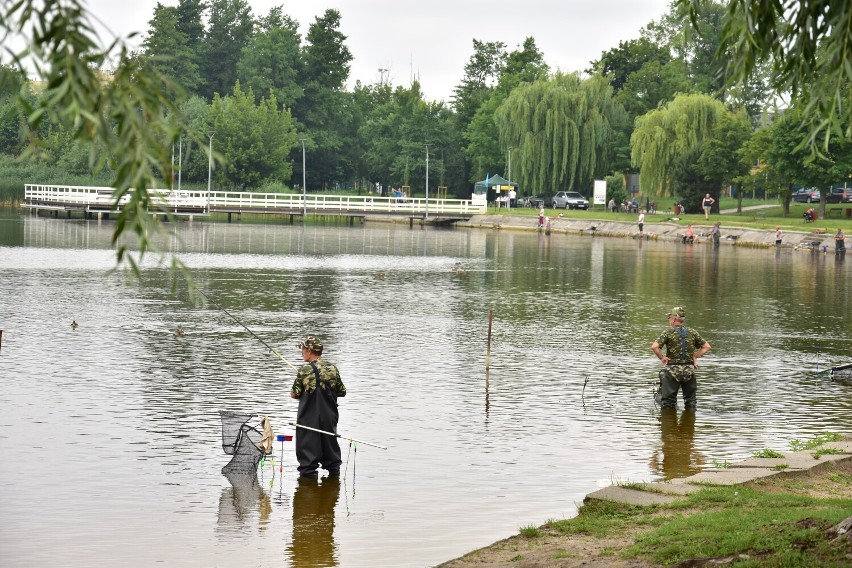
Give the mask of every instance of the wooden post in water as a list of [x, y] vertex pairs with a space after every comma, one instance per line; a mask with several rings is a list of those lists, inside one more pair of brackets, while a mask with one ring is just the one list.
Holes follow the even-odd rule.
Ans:
[[0, 350], [2, 347], [2, 335], [3, 331], [4, 330], [0, 329]]
[[493, 313], [493, 309], [489, 308], [488, 319], [487, 343], [486, 366], [487, 371], [490, 367], [491, 338], [492, 327]]

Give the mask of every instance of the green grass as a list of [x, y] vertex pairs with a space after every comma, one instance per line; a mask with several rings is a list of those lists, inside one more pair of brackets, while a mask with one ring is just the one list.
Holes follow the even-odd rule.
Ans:
[[[713, 214], [708, 222], [702, 213], [678, 215], [676, 222], [671, 211], [675, 202], [673, 198], [657, 198], [658, 210], [657, 214], [646, 214], [645, 221], [646, 225], [645, 230], [653, 233], [653, 225], [662, 222], [678, 224], [684, 227], [689, 224], [698, 225], [709, 225], [717, 221], [721, 222], [724, 235], [724, 227], [738, 227], [765, 230], [774, 230], [777, 225], [784, 231], [804, 231], [809, 232], [815, 229], [834, 231], [838, 227], [852, 227], [852, 220], [845, 217], [828, 219], [820, 218], [814, 223], [803, 223], [803, 214], [810, 205], [791, 202], [789, 212], [785, 215], [781, 203], [776, 200], [743, 199], [743, 207], [758, 205], [773, 205], [768, 208], [759, 210], [760, 215], [755, 211], [744, 210], [741, 214], [731, 213], [721, 215]], [[597, 205], [588, 210], [557, 210], [550, 208], [545, 208], [545, 215], [552, 217], [561, 215], [565, 218], [573, 219], [602, 220], [635, 223], [637, 219], [637, 214], [619, 213], [611, 213], [603, 205]], [[537, 217], [539, 209], [522, 207], [510, 209], [490, 207], [487, 214]], [[729, 198], [721, 198], [720, 210], [733, 209], [737, 208], [737, 200]], [[852, 208], [851, 204], [826, 204], [826, 210], [835, 207]], [[644, 198], [639, 200], [640, 207], [644, 207]]]
[[813, 459], [819, 459], [823, 455], [838, 455], [843, 453], [842, 451], [835, 448], [821, 448], [812, 453]]
[[[828, 530], [847, 517], [852, 509], [852, 499], [817, 498], [797, 494], [770, 492], [748, 487], [735, 486], [703, 489], [671, 504], [642, 507], [596, 500], [583, 505], [575, 518], [559, 521], [549, 521], [543, 527], [565, 534], [584, 534], [599, 538], [611, 537], [636, 528], [644, 530], [635, 538], [635, 543], [620, 552], [623, 557], [638, 558], [665, 566], [697, 558], [722, 558], [743, 555], [748, 557], [735, 562], [735, 566], [836, 567], [848, 565], [849, 548], [831, 544], [826, 536]], [[833, 474], [835, 483], [844, 483], [852, 476], [840, 472]], [[600, 556], [615, 555], [615, 551], [604, 550]]]
[[745, 487], [727, 487], [703, 490], [687, 497], [687, 502], [693, 514], [671, 516], [660, 526], [637, 537], [636, 544], [625, 551], [627, 557], [643, 556], [661, 564], [671, 564], [694, 558], [719, 558], [745, 553], [752, 559], [736, 566], [837, 566], [848, 565], [847, 552], [826, 542], [825, 531], [847, 517], [852, 507], [852, 499], [817, 499], [801, 495], [768, 493]]
[[752, 456], [759, 458], [783, 458], [784, 455], [776, 451], [769, 449], [761, 449], [763, 450], [756, 451], [752, 453]]
[[520, 534], [525, 537], [530, 538], [534, 538], [540, 536], [542, 533], [539, 527], [531, 524], [531, 525], [522, 526], [519, 530]]
[[829, 442], [834, 442], [842, 440], [842, 436], [836, 433], [826, 432], [819, 434], [809, 440], [803, 441], [795, 439], [790, 442], [790, 449], [795, 452], [800, 451], [804, 451], [817, 448]]

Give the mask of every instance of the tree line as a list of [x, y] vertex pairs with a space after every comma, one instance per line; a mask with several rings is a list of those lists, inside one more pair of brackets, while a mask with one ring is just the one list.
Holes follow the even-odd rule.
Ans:
[[[214, 186], [244, 190], [290, 191], [302, 184], [302, 150], [307, 154], [306, 185], [313, 192], [407, 186], [422, 194], [426, 180], [426, 148], [428, 144], [431, 191], [447, 185], [451, 197], [468, 197], [474, 182], [499, 171], [519, 182], [523, 193], [543, 195], [566, 189], [589, 194], [594, 179], [608, 178], [608, 197], [626, 198], [623, 174], [639, 173], [644, 196], [675, 195], [695, 209], [705, 192], [717, 197], [725, 186], [789, 197], [793, 184], [823, 187], [849, 178], [852, 167], [850, 152], [849, 78], [841, 76], [836, 96], [818, 97], [813, 88], [827, 89], [828, 73], [843, 68], [843, 46], [833, 49], [837, 26], [823, 29], [826, 39], [806, 55], [822, 73], [782, 66], [774, 43], [765, 44], [765, 53], [742, 41], [743, 21], [756, 1], [680, 0], [638, 32], [640, 37], [621, 41], [580, 72], [551, 71], [532, 36], [511, 50], [505, 43], [472, 40], [472, 52], [450, 101], [425, 101], [419, 82], [396, 86], [384, 82], [347, 88], [352, 57], [340, 28], [341, 14], [331, 8], [315, 18], [302, 38], [299, 24], [277, 6], [264, 15], [253, 14], [247, 0], [180, 0], [176, 6], [156, 5], [139, 51], [122, 51], [111, 74], [95, 73], [88, 86], [102, 116], [75, 116], [69, 76], [50, 78], [60, 60], [42, 61], [47, 83], [29, 83], [20, 71], [25, 54], [17, 53], [4, 65], [0, 105], [0, 153], [7, 159], [47, 163], [71, 176], [99, 171], [132, 185], [148, 172], [162, 184], [207, 184], [209, 147], [215, 153]], [[94, 43], [85, 19], [23, 1], [29, 12], [7, 12], [6, 19], [25, 31], [25, 18], [60, 16], [75, 27], [80, 66], [102, 71], [115, 61]], [[116, 144], [139, 144], [134, 135], [159, 148], [157, 157], [136, 168], [116, 157]], [[791, 34], [786, 13], [761, 14], [765, 25]], [[832, 21], [831, 8], [804, 1], [803, 10], [829, 10], [819, 22]], [[125, 115], [138, 116], [139, 124], [122, 131]], [[40, 46], [60, 45], [47, 31]]]

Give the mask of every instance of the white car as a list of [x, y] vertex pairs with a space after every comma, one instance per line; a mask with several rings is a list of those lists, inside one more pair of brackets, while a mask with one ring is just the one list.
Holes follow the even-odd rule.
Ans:
[[555, 209], [561, 208], [568, 209], [584, 209], [588, 210], [589, 206], [589, 201], [584, 198], [580, 193], [574, 192], [559, 191], [552, 197], [552, 207]]

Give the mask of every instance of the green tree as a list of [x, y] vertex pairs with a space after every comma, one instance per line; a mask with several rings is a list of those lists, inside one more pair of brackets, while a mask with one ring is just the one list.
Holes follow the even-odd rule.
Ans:
[[640, 181], [643, 192], [664, 196], [671, 195], [673, 170], [685, 156], [693, 154], [710, 134], [720, 115], [727, 111], [722, 103], [708, 95], [699, 94], [679, 95], [671, 102], [636, 119], [636, 125], [631, 141], [633, 166], [640, 169]]
[[302, 98], [303, 90], [298, 79], [301, 67], [301, 55], [300, 51], [301, 37], [297, 32], [299, 23], [282, 14], [282, 7], [276, 7], [271, 9], [268, 15], [260, 20], [258, 31], [243, 50], [237, 68], [238, 78], [241, 84], [253, 90], [256, 95], [266, 96], [270, 94], [274, 95], [277, 101], [285, 107], [291, 108]]
[[622, 106], [614, 101], [608, 80], [599, 74], [582, 81], [578, 74], [564, 74], [559, 72], [553, 77], [517, 87], [495, 113], [502, 145], [518, 147], [519, 163], [519, 175], [512, 174], [534, 193], [578, 188], [585, 191], [589, 190], [593, 180], [608, 172], [611, 156], [610, 143], [613, 135], [626, 117]]
[[215, 96], [209, 112], [209, 126], [215, 133], [215, 139], [218, 150], [224, 157], [225, 164], [217, 173], [217, 181], [242, 189], [256, 188], [269, 181], [285, 182], [292, 174], [292, 163], [288, 156], [297, 143], [296, 131], [289, 110], [280, 110], [274, 96], [263, 98], [256, 104], [254, 93], [250, 90], [243, 92], [238, 81], [232, 95], [225, 97]]
[[750, 136], [750, 123], [744, 111], [734, 113], [721, 109], [718, 114], [707, 136], [675, 161], [672, 178], [672, 190], [681, 197], [687, 212], [699, 212], [704, 195], [708, 193], [715, 199], [714, 210], [718, 211], [720, 191], [723, 187], [732, 183], [734, 179], [746, 174], [748, 168], [741, 160], [738, 152]]
[[460, 151], [461, 139], [455, 125], [455, 115], [441, 102], [428, 102], [424, 100], [419, 83], [415, 82], [408, 88], [398, 87], [392, 91], [388, 85], [380, 85], [374, 93], [376, 103], [366, 115], [359, 134], [363, 145], [364, 165], [370, 179], [388, 186], [411, 185], [413, 191], [419, 194], [425, 193], [425, 160], [427, 143], [430, 151], [429, 175], [430, 195], [434, 195], [442, 180], [456, 196], [470, 195], [463, 178], [464, 166], [463, 157]]
[[[36, 133], [45, 121], [54, 120], [68, 129], [74, 139], [82, 143], [98, 144], [111, 149], [110, 169], [115, 172], [113, 198], [116, 202], [126, 197], [128, 201], [117, 217], [113, 234], [113, 244], [117, 246], [117, 261], [127, 261], [135, 269], [139, 258], [152, 248], [151, 236], [158, 232], [158, 220], [148, 212], [153, 206], [147, 190], [169, 171], [169, 146], [184, 129], [181, 117], [164, 87], [171, 82], [153, 69], [142, 68], [120, 41], [102, 48], [81, 0], [66, 0], [62, 2], [37, 2], [33, 0], [22, 0], [13, 4], [5, 3], [0, 10], [0, 28], [6, 31], [3, 44], [13, 63], [19, 70], [30, 69], [45, 81], [46, 88], [35, 105], [24, 96], [18, 96], [18, 103], [27, 115], [29, 132]], [[110, 81], [105, 81], [98, 69], [109, 64], [114, 70]], [[10, 46], [23, 44], [28, 47], [15, 52]], [[122, 239], [126, 234], [135, 235], [135, 242]], [[130, 245], [135, 245], [136, 253], [129, 254]]]
[[[302, 56], [304, 63], [301, 69], [300, 81], [304, 88], [304, 95], [298, 105], [292, 111], [300, 124], [301, 136], [307, 138], [310, 151], [310, 165], [307, 169], [308, 188], [329, 188], [338, 181], [354, 173], [350, 143], [356, 136], [351, 105], [351, 98], [344, 89], [349, 73], [352, 55], [345, 43], [346, 36], [340, 32], [341, 17], [339, 11], [329, 9], [309, 26]], [[296, 178], [301, 184], [301, 167], [298, 167]]]
[[190, 129], [198, 132], [206, 137], [199, 139], [195, 139], [191, 137], [184, 137], [183, 142], [182, 174], [182, 182], [188, 182], [206, 186], [208, 175], [210, 135], [213, 135], [214, 157], [217, 152], [216, 148], [217, 144], [216, 134], [211, 125], [210, 115], [211, 105], [198, 95], [193, 95], [179, 104], [179, 109]]
[[199, 93], [209, 100], [217, 93], [221, 94], [230, 92], [237, 79], [237, 64], [243, 48], [247, 46], [253, 33], [254, 23], [250, 6], [246, 0], [209, 0], [209, 24], [201, 48], [200, 68], [203, 80]]
[[738, 185], [737, 198], [737, 211], [739, 215], [742, 211], [742, 200], [746, 192], [751, 192], [753, 196], [759, 191], [763, 191], [765, 196], [778, 195], [782, 200], [784, 213], [788, 215], [791, 196], [791, 185], [784, 180], [767, 160], [767, 155], [773, 143], [773, 128], [769, 126], [763, 126], [752, 133], [737, 153], [744, 168], [748, 168], [748, 172], [734, 178], [734, 183]]
[[546, 78], [549, 70], [542, 53], [538, 49], [533, 38], [528, 36], [520, 48], [509, 53], [505, 59], [505, 65], [501, 68], [497, 86], [491, 91], [487, 100], [480, 105], [464, 132], [466, 142], [465, 153], [468, 163], [469, 181], [474, 182], [481, 179], [489, 172], [497, 172], [502, 170], [504, 175], [508, 175], [508, 148], [501, 147], [497, 134], [498, 130], [494, 117], [497, 110], [504, 102], [514, 88], [525, 83], [531, 83], [538, 79]]
[[674, 59], [680, 60], [686, 65], [689, 80], [693, 85], [692, 92], [717, 93], [721, 91], [723, 84], [721, 79], [724, 59], [723, 52], [719, 50], [722, 40], [722, 31], [726, 21], [726, 15], [724, 7], [714, 0], [695, 0], [694, 10], [690, 13], [676, 2], [672, 2], [669, 12], [656, 21], [649, 24], [644, 33], [659, 44], [668, 46], [674, 55]]
[[602, 53], [601, 58], [592, 62], [588, 73], [598, 73], [608, 77], [616, 94], [623, 89], [630, 76], [638, 71], [647, 63], [655, 62], [663, 66], [672, 60], [668, 48], [657, 44], [647, 37], [637, 39], [625, 41], [620, 41], [618, 47]]
[[489, 98], [499, 79], [500, 71], [504, 66], [506, 61], [505, 44], [501, 42], [484, 42], [473, 39], [474, 52], [464, 68], [464, 76], [460, 84], [454, 88], [452, 102], [456, 112], [461, 130], [465, 130], [479, 108]]
[[193, 93], [198, 88], [201, 82], [201, 78], [198, 67], [195, 61], [195, 54], [190, 47], [187, 36], [178, 29], [179, 16], [178, 9], [157, 3], [153, 17], [148, 23], [150, 28], [142, 45], [144, 56], [149, 64], [154, 66], [159, 73]]
[[194, 59], [197, 59], [197, 51], [204, 38], [205, 29], [202, 19], [203, 14], [206, 8], [206, 4], [204, 0], [179, 0], [177, 8], [178, 20], [176, 24], [176, 29], [186, 37], [189, 48], [193, 51]]
[[[740, 84], [753, 77], [762, 64], [768, 65], [771, 88], [779, 95], [790, 95], [800, 109], [796, 112], [806, 129], [802, 141], [813, 151], [828, 151], [833, 138], [852, 138], [852, 52], [852, 3], [829, 0], [801, 0], [796, 3], [764, 0], [727, 0], [727, 21], [723, 28], [718, 53], [723, 55], [726, 62], [726, 84], [732, 85]], [[699, 0], [678, 0], [679, 6], [688, 9], [693, 25], [697, 25], [703, 2]]]
[[18, 97], [22, 96], [28, 99], [32, 98], [28, 83], [17, 68], [0, 64], [0, 154], [18, 155], [23, 146], [27, 120], [18, 103]]
[[830, 185], [840, 180], [847, 179], [852, 171], [852, 143], [843, 138], [836, 138], [818, 155], [813, 155], [807, 146], [802, 146], [801, 112], [808, 112], [797, 108], [787, 110], [773, 126], [772, 133], [772, 142], [766, 153], [767, 162], [786, 182], [787, 188], [797, 183], [807, 187], [818, 187], [821, 191], [819, 210], [820, 216], [824, 217], [827, 190]]

